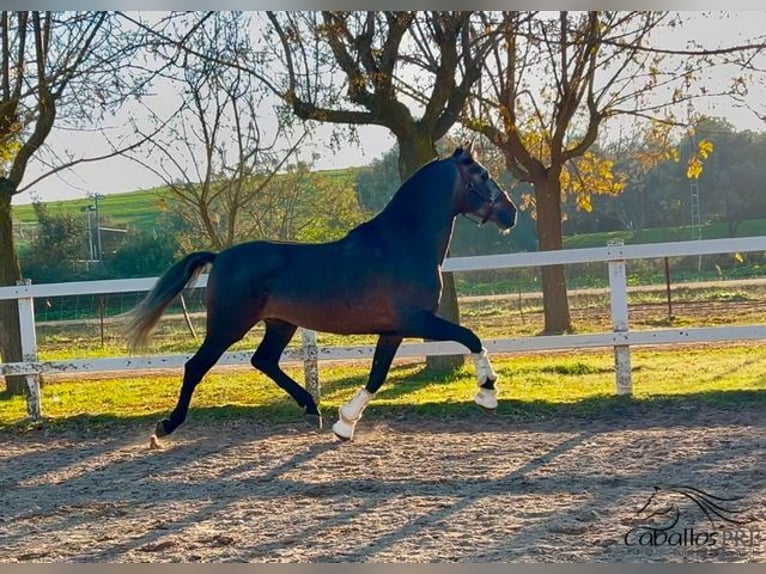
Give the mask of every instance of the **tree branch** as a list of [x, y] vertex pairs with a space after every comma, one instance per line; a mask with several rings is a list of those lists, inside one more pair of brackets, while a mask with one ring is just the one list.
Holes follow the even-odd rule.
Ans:
[[17, 193], [21, 193], [28, 190], [41, 181], [57, 173], [70, 168], [76, 165], [96, 162], [126, 154], [134, 150], [152, 140], [161, 130], [165, 128], [176, 115], [180, 113], [179, 109], [172, 115], [161, 126], [151, 133], [147, 135], [143, 135], [141, 139], [125, 147], [115, 149], [108, 153], [96, 156], [81, 158], [60, 164], [34, 179], [22, 187], [18, 189]]

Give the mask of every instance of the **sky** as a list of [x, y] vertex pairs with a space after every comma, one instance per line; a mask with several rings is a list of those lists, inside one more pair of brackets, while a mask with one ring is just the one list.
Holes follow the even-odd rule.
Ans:
[[[31, 189], [14, 197], [14, 204], [30, 203], [36, 194], [47, 202], [59, 200], [84, 198], [93, 193], [110, 194], [152, 188], [163, 184], [161, 179], [151, 171], [126, 158], [115, 158], [98, 162], [81, 164], [35, 183]], [[766, 28], [766, 12], [733, 12], [726, 17], [698, 18], [691, 24], [660, 39], [664, 46], [683, 47], [691, 39], [709, 46], [718, 43], [733, 44], [764, 32]], [[306, 151], [315, 151], [319, 157], [314, 166], [318, 169], [342, 168], [367, 164], [393, 146], [394, 140], [387, 129], [375, 126], [362, 126], [358, 128], [360, 144], [350, 143], [339, 150], [332, 150], [329, 144], [333, 126], [324, 124], [317, 129], [316, 136]], [[68, 150], [79, 156], [99, 155], [109, 149], [98, 130], [83, 132], [64, 132], [54, 128], [48, 141], [51, 150], [60, 157]], [[747, 110], [719, 102], [712, 107], [699, 105], [699, 111], [725, 117], [739, 130], [746, 129], [762, 131], [766, 126]], [[26, 185], [45, 171], [41, 164], [32, 162], [22, 185]], [[171, 93], [161, 93], [155, 104], [171, 108], [177, 96]], [[712, 82], [728, 82], [728, 77], [711, 78]], [[123, 120], [118, 118], [113, 123], [119, 126]], [[759, 97], [755, 92], [751, 97]]]

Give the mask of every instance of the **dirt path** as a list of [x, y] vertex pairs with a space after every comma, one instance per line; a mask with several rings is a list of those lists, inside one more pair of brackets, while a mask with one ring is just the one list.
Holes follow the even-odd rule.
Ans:
[[[134, 425], [88, 432], [0, 434], [0, 561], [416, 561], [765, 561], [766, 540], [732, 543], [735, 528], [756, 536], [766, 528], [766, 423], [759, 409], [702, 408], [623, 412], [600, 420], [564, 419], [521, 424], [507, 416], [485, 417], [480, 414], [450, 421], [380, 418], [371, 406], [353, 443], [341, 444], [330, 433], [314, 434], [297, 427], [264, 428], [254, 421], [212, 425], [191, 421], [159, 450], [146, 449], [147, 429]], [[727, 519], [748, 522], [741, 526], [717, 518], [712, 524], [689, 497], [662, 489], [645, 512], [637, 514], [658, 486], [671, 483], [696, 487], [716, 496], [743, 499], [717, 503], [730, 509]], [[681, 519], [664, 533], [688, 537], [685, 544], [628, 545], [625, 541], [633, 543], [650, 527], [663, 528], [676, 509]]]

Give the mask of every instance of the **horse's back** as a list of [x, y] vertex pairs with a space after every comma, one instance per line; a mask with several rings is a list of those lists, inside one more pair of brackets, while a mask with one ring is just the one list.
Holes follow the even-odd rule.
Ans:
[[[320, 301], [337, 296], [347, 296], [366, 286], [367, 281], [372, 279], [376, 265], [370, 265], [370, 258], [376, 259], [375, 253], [367, 252], [358, 242], [348, 236], [342, 240], [326, 243], [300, 243], [257, 241], [240, 244], [223, 251], [218, 255], [211, 273], [211, 282], [225, 287], [231, 297], [255, 295], [260, 292], [309, 301]], [[382, 254], [378, 253], [377, 259], [381, 259]]]
[[240, 244], [221, 252], [215, 262], [209, 284], [215, 293], [225, 293], [224, 306], [250, 308], [254, 301], [262, 318], [276, 318], [316, 330], [343, 333], [381, 332], [394, 329], [407, 307], [429, 305], [436, 303], [438, 293], [429, 288], [423, 297], [424, 287], [402, 270], [395, 271], [400, 253], [392, 252], [392, 244], [364, 229], [357, 229], [338, 241], [317, 244], [258, 241]]

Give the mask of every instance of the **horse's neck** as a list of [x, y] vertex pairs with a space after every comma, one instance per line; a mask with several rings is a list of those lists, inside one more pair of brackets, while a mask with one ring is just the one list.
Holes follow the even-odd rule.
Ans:
[[450, 225], [445, 230], [441, 237], [437, 237], [437, 262], [440, 266], [444, 260], [450, 245], [454, 229], [455, 221], [455, 215], [452, 215]]
[[439, 170], [447, 167], [434, 165], [425, 170], [417, 173], [402, 186], [391, 201], [376, 218], [378, 225], [392, 228], [409, 242], [408, 248], [417, 253], [424, 252], [435, 259], [434, 263], [441, 264], [449, 247], [454, 227], [455, 213], [449, 181]]

